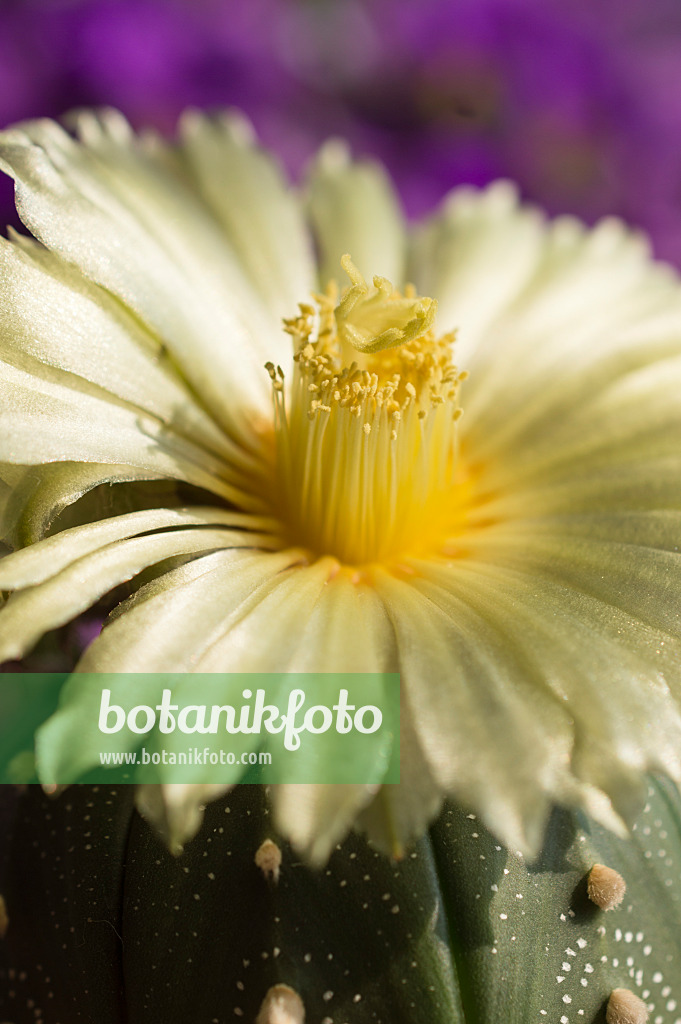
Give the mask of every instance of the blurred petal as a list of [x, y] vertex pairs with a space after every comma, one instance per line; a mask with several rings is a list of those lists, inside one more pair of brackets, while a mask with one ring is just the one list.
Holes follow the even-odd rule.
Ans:
[[300, 206], [272, 157], [256, 145], [251, 126], [237, 113], [209, 118], [191, 111], [182, 118], [180, 127], [186, 158], [197, 181], [200, 193], [209, 208], [213, 211], [261, 299], [277, 318], [294, 316], [298, 306], [314, 289], [315, 275], [310, 236]]
[[381, 165], [369, 162], [352, 162], [344, 144], [334, 139], [323, 147], [310, 174], [309, 185], [309, 212], [320, 250], [319, 282], [323, 289], [332, 278], [345, 286], [345, 279], [340, 267], [341, 257], [348, 253], [363, 276], [370, 281], [376, 274], [387, 278], [398, 288], [404, 280], [406, 252], [406, 235], [403, 216], [391, 184]]
[[421, 740], [408, 708], [403, 699], [401, 707], [400, 730], [400, 781], [398, 785], [383, 786], [364, 810], [360, 810], [356, 826], [367, 833], [370, 841], [388, 856], [396, 858], [403, 856], [405, 849], [424, 833], [440, 809], [445, 792], [425, 754]]
[[415, 231], [410, 258], [408, 274], [420, 293], [435, 296], [438, 302], [438, 323], [441, 331], [457, 329], [456, 356], [463, 365], [468, 365], [472, 353], [495, 318], [506, 309], [537, 270], [544, 253], [545, 237], [543, 218], [538, 211], [519, 206], [517, 190], [510, 182], [500, 181], [483, 191], [466, 188], [458, 188], [448, 197], [440, 212]]
[[185, 844], [196, 835], [202, 823], [205, 804], [218, 799], [232, 787], [228, 785], [208, 784], [176, 784], [154, 785], [143, 784], [135, 788], [135, 805], [142, 817], [155, 827], [167, 846], [170, 852], [177, 856], [182, 852]]
[[[547, 225], [538, 211], [519, 204], [516, 190], [509, 182], [498, 182], [481, 191], [465, 188], [455, 190], [437, 215], [415, 234], [409, 272], [420, 290], [438, 298], [438, 320], [442, 329], [457, 328], [456, 360], [472, 372], [464, 402], [467, 417], [480, 414], [493, 419], [524, 408], [528, 399], [544, 399], [544, 386], [552, 380], [555, 389], [579, 378], [575, 371], [584, 369], [617, 357], [620, 367], [627, 366], [622, 355], [655, 341], [654, 354], [674, 351], [681, 323], [681, 301], [675, 276], [669, 267], [651, 263], [646, 242], [613, 218], [602, 222], [592, 231], [567, 216]], [[506, 399], [502, 413], [496, 410], [502, 396]]]

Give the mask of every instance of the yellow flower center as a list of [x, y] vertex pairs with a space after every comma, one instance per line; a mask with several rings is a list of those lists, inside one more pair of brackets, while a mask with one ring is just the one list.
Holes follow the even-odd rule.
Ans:
[[285, 322], [295, 346], [293, 378], [289, 387], [281, 368], [268, 364], [274, 395], [278, 493], [274, 499], [291, 541], [316, 553], [333, 555], [346, 565], [361, 566], [428, 549], [442, 537], [450, 518], [457, 454], [458, 386], [463, 377], [452, 363], [453, 333], [436, 338], [431, 328], [437, 311], [434, 299], [418, 297], [411, 286], [400, 294], [386, 279], [376, 277], [370, 288], [347, 256], [341, 261], [352, 283], [340, 295], [334, 282], [310, 304], [301, 304], [299, 316]]

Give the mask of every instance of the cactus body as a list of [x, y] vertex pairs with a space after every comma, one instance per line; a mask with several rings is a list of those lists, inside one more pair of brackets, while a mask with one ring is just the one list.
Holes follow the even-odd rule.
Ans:
[[[649, 1007], [651, 1023], [674, 1024], [681, 1020], [681, 800], [672, 785], [651, 777], [646, 808], [628, 839], [619, 839], [577, 814], [554, 811], [540, 858], [531, 866], [504, 848], [464, 809], [448, 806], [428, 834], [401, 862], [389, 861], [354, 834], [336, 850], [326, 868], [312, 871], [272, 831], [263, 789], [245, 785], [206, 809], [204, 828], [179, 858], [171, 858], [151, 828], [132, 810], [132, 792], [75, 787], [53, 801], [33, 786], [18, 799], [9, 828], [11, 839], [2, 885], [9, 918], [4, 948], [7, 976], [0, 999], [3, 1021], [57, 1024], [86, 1021], [98, 1024], [225, 1024], [236, 1020], [255, 1021], [269, 989], [286, 985], [303, 999], [307, 1024], [509, 1024], [603, 1022], [612, 990], [629, 989]], [[628, 889], [619, 907], [605, 912], [587, 897], [587, 875], [596, 862], [618, 870]]]

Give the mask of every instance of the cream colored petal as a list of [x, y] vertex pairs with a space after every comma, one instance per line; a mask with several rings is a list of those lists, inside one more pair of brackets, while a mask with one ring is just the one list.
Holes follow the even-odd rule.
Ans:
[[301, 558], [300, 552], [292, 550], [267, 554], [246, 550], [219, 551], [171, 571], [144, 587], [118, 609], [99, 637], [90, 645], [77, 666], [78, 672], [190, 672], [195, 670], [202, 653], [230, 622], [237, 618], [242, 608], [259, 599], [277, 584], [277, 576]]
[[542, 253], [535, 273], [489, 324], [472, 348], [462, 347], [460, 359], [472, 373], [463, 398], [470, 426], [485, 420], [490, 431], [500, 431], [502, 421], [508, 424], [527, 419], [535, 405], [546, 408], [554, 402], [561, 412], [586, 404], [614, 374], [625, 373], [676, 352], [681, 328], [681, 295], [672, 269], [649, 262], [646, 244], [615, 221], [605, 221], [591, 232], [572, 221], [559, 220], [546, 228]]
[[[0, 589], [15, 590], [41, 583], [57, 574], [74, 562], [118, 540], [170, 527], [207, 526], [216, 525], [247, 529], [254, 533], [268, 524], [263, 520], [207, 506], [203, 507], [168, 509], [152, 509], [126, 514], [65, 530], [51, 537], [9, 555], [0, 561]], [[263, 544], [262, 534], [258, 532], [257, 543]]]
[[457, 328], [456, 360], [471, 373], [462, 393], [462, 437], [477, 459], [486, 459], [504, 444], [514, 446], [520, 431], [533, 429], [538, 438], [560, 423], [567, 423], [617, 376], [677, 353], [681, 334], [681, 295], [674, 272], [650, 261], [647, 243], [616, 220], [605, 220], [592, 231], [568, 217], [546, 225], [536, 211], [520, 206], [514, 188], [502, 181], [484, 190], [457, 189], [433, 220], [415, 234], [411, 272], [420, 291], [438, 300], [438, 321], [442, 329]]
[[285, 672], [300, 655], [304, 624], [311, 613], [325, 585], [337, 570], [337, 561], [331, 558], [323, 558], [310, 565], [298, 566], [276, 576], [270, 591], [255, 594], [225, 619], [223, 627], [214, 637], [197, 662], [195, 670], [202, 672]]
[[[317, 664], [339, 672], [338, 665], [324, 660], [323, 656], [310, 660], [305, 649], [307, 638], [318, 649], [323, 637], [317, 632], [305, 637], [305, 628], [327, 587], [333, 587], [338, 565], [335, 559], [323, 558], [309, 566], [297, 566], [282, 572], [268, 584], [230, 608], [221, 625], [192, 667], [196, 672], [283, 672]], [[353, 808], [358, 809], [372, 794], [363, 787], [345, 787], [336, 793], [332, 805], [325, 806], [312, 789], [305, 787], [301, 792], [298, 822], [296, 797], [287, 787], [278, 817], [280, 826], [317, 859], [328, 846], [329, 836], [311, 837], [309, 828], [313, 820], [333, 830], [332, 834], [339, 835]], [[345, 651], [343, 664], [360, 664], [350, 652]], [[338, 632], [333, 643], [336, 650], [340, 636]], [[385, 634], [382, 626], [379, 637]]]
[[[591, 229], [570, 218], [559, 218], [547, 226], [541, 262], [508, 311], [526, 344], [535, 332], [555, 328], [558, 333], [544, 339], [549, 350], [561, 350], [573, 335], [582, 340], [585, 333], [601, 334], [601, 345], [619, 347], [620, 341], [602, 330], [607, 323], [625, 325], [657, 296], [667, 295], [674, 290], [675, 275], [671, 268], [651, 262], [647, 241], [614, 218], [607, 218]], [[542, 359], [544, 349], [537, 353]]]
[[193, 528], [157, 534], [115, 542], [75, 562], [44, 583], [12, 594], [0, 614], [0, 661], [22, 657], [46, 631], [61, 626], [88, 608], [100, 597], [116, 586], [130, 579], [149, 566], [175, 556], [197, 554], [221, 548], [230, 548], [249, 543], [248, 534], [243, 531], [231, 531], [227, 529]]
[[[501, 567], [497, 558], [494, 565], [469, 562], [456, 566], [414, 565], [425, 577], [414, 585], [440, 602], [445, 591], [449, 600], [464, 601], [496, 630], [510, 651], [516, 651], [525, 664], [526, 674], [554, 696], [574, 722], [575, 743], [568, 770], [584, 784], [604, 791], [621, 817], [630, 820], [638, 809], [643, 771], [660, 769], [678, 779], [681, 772], [681, 713], [670, 692], [670, 685], [679, 693], [681, 678], [681, 629], [675, 637], [619, 607], [618, 578], [610, 580], [613, 604], [587, 586], [580, 590], [548, 560], [545, 573], [521, 560], [513, 568]], [[564, 803], [574, 799], [567, 771], [563, 780], [558, 776], [555, 797]], [[613, 559], [598, 558], [600, 569], [610, 577]], [[632, 565], [632, 590], [644, 583]], [[535, 702], [527, 704], [527, 716], [535, 716]], [[579, 550], [574, 552], [574, 561], [581, 565]], [[649, 576], [663, 578], [659, 568]]]
[[543, 531], [540, 525], [534, 529], [529, 523], [527, 528], [470, 538], [468, 552], [476, 561], [493, 567], [520, 570], [539, 580], [553, 580], [582, 594], [590, 596], [626, 613], [630, 620], [632, 631], [641, 622], [657, 630], [660, 638], [681, 636], [681, 610], [678, 603], [678, 595], [681, 591], [681, 552], [668, 533], [666, 542], [672, 544], [672, 550], [646, 546], [642, 543], [628, 543], [620, 541], [615, 532], [611, 539], [602, 539], [597, 536]]
[[562, 377], [554, 375], [536, 380], [536, 390], [518, 407], [515, 394], [502, 395], [493, 409], [475, 405], [465, 410], [469, 417], [463, 443], [475, 460], [489, 465], [497, 486], [504, 486], [503, 479], [514, 485], [527, 479], [543, 477], [573, 467], [575, 476], [619, 461], [625, 464], [637, 459], [655, 459], [678, 454], [681, 437], [681, 416], [677, 395], [681, 380], [681, 320], [678, 334], [658, 347], [653, 340], [633, 353], [622, 352], [609, 358], [605, 356], [587, 370], [580, 372], [570, 360]]
[[547, 414], [486, 438], [479, 429], [470, 432], [466, 445], [469, 459], [478, 466], [475, 474], [472, 522], [512, 516], [534, 518], [544, 510], [563, 514], [663, 509], [678, 510], [681, 525], [681, 410], [677, 396], [681, 380], [681, 356], [614, 378], [584, 407], [568, 412], [558, 408], [553, 419]]
[[[216, 671], [219, 663], [221, 671], [340, 671], [385, 672], [390, 668], [393, 635], [382, 605], [370, 588], [353, 585], [343, 576], [332, 579], [333, 562], [327, 560], [307, 568], [287, 568], [301, 554], [293, 551], [267, 555], [226, 551], [202, 559], [207, 571], [201, 573], [197, 562], [178, 570], [158, 581], [141, 591], [90, 647], [78, 666], [78, 671]], [[322, 862], [362, 808], [374, 796], [377, 786], [279, 785], [273, 792], [278, 826], [311, 861]], [[197, 829], [206, 792], [199, 786], [148, 792], [143, 798], [149, 816], [160, 825], [171, 844], [183, 844]], [[267, 644], [262, 643], [263, 629], [269, 632]], [[181, 806], [172, 809], [176, 796]]]
[[193, 441], [229, 458], [233, 449], [217, 426], [200, 407], [171, 364], [161, 345], [119, 302], [50, 252], [37, 246], [26, 249], [0, 238], [0, 357], [29, 372], [36, 361], [77, 375], [133, 405], [156, 416]]
[[681, 510], [666, 508], [630, 509], [621, 505], [594, 511], [572, 510], [569, 494], [563, 494], [564, 508], [556, 502], [552, 510], [536, 509], [525, 499], [525, 517], [514, 519], [507, 515], [493, 524], [488, 522], [480, 531], [469, 531], [461, 541], [467, 552], [477, 558], [527, 558], [532, 565], [545, 559], [547, 568], [554, 563], [554, 552], [549, 550], [552, 544], [570, 560], [583, 542], [594, 545], [596, 559], [602, 556], [603, 544], [606, 548], [606, 557], [619, 557], [628, 561], [628, 545], [641, 549], [638, 556], [644, 564], [654, 554], [649, 549], [678, 553], [681, 524]]
[[563, 707], [529, 673], [516, 648], [465, 601], [443, 590], [434, 595], [379, 569], [376, 573], [376, 587], [391, 616], [396, 634], [403, 689], [402, 715], [410, 717], [426, 763], [437, 784], [460, 803], [475, 810], [507, 846], [529, 852], [539, 849], [546, 816], [572, 748], [572, 724]]
[[373, 844], [388, 856], [399, 859], [411, 843], [421, 837], [438, 813], [446, 794], [441, 784], [436, 780], [434, 768], [429, 764], [413, 721], [403, 704], [400, 725], [400, 783], [396, 785], [383, 785], [366, 809], [360, 810], [355, 826], [366, 833]]
[[[145, 587], [122, 607], [121, 613], [90, 646], [77, 667], [78, 672], [105, 671], [181, 672], [194, 670], [197, 656], [210, 637], [244, 603], [269, 589], [278, 575], [301, 556], [295, 551], [264, 555], [248, 551], [221, 551], [204, 557], [177, 569]], [[171, 851], [177, 854], [199, 829], [203, 816], [203, 804], [219, 797], [231, 787], [224, 785], [172, 785], [138, 787], [136, 798], [138, 810], [158, 829]]]
[[23, 547], [42, 539], [54, 520], [63, 510], [100, 485], [144, 481], [155, 478], [155, 473], [124, 466], [63, 462], [26, 467], [22, 466], [0, 465], [0, 476], [8, 478], [10, 482], [10, 493], [0, 521], [2, 525], [2, 534], [13, 548]]
[[[663, 458], [639, 459], [622, 462], [614, 460], [609, 464], [578, 472], [571, 465], [523, 482], [522, 486], [509, 486], [501, 490], [494, 486], [494, 469], [490, 464], [488, 473], [482, 473], [475, 484], [476, 490], [474, 502], [466, 512], [466, 522], [469, 530], [485, 529], [492, 524], [521, 520], [537, 520], [543, 517], [599, 515], [607, 517], [640, 513], [644, 515], [667, 511], [672, 517], [681, 506], [680, 483], [678, 460], [671, 455]], [[455, 549], [466, 543], [459, 537], [452, 537], [451, 543]]]
[[[246, 551], [223, 551], [212, 554], [181, 567], [148, 585], [122, 606], [120, 613], [90, 646], [76, 668], [78, 672], [107, 671], [179, 672], [204, 671], [198, 663], [202, 651], [245, 613], [275, 591], [282, 576], [287, 579], [300, 570], [288, 568], [302, 557], [299, 551], [291, 550], [267, 555]], [[196, 834], [203, 818], [203, 803], [218, 798], [229, 786], [172, 784], [163, 786], [143, 786], [138, 790], [137, 803], [139, 811], [158, 828], [171, 850], [178, 854], [183, 845]]]
[[0, 361], [0, 461], [24, 464], [58, 461], [86, 461], [127, 465], [144, 470], [152, 476], [166, 476], [196, 484], [236, 501], [247, 502], [248, 498], [235, 485], [237, 480], [226, 463], [178, 436], [157, 420], [109, 399], [95, 388], [57, 370], [37, 367], [30, 373]]
[[[359, 827], [365, 829], [374, 843], [390, 856], [401, 856], [410, 840], [422, 833], [439, 809], [443, 791], [435, 780], [423, 754], [409, 713], [403, 702], [400, 720], [400, 784], [380, 787], [346, 786], [279, 786], [272, 790], [277, 826], [309, 860], [321, 863], [327, 858], [336, 843], [357, 817]], [[385, 606], [372, 587], [349, 582], [346, 576], [341, 575], [326, 585], [308, 619], [296, 656], [290, 665], [290, 671], [321, 671], [396, 672], [399, 666], [394, 634]]]
[[416, 231], [412, 244], [408, 274], [420, 293], [435, 298], [438, 303], [438, 326], [441, 331], [457, 329], [456, 355], [461, 364], [467, 366], [485, 331], [516, 297], [537, 270], [544, 253], [545, 243], [544, 219], [537, 210], [519, 207], [517, 190], [510, 182], [500, 181], [482, 191], [469, 188], [459, 188], [453, 192], [436, 215]]
[[375, 275], [387, 278], [398, 288], [404, 282], [406, 251], [406, 233], [403, 215], [389, 179], [379, 164], [367, 161], [353, 162], [344, 144], [336, 139], [323, 146], [311, 171], [308, 188], [310, 217], [320, 251], [319, 283], [323, 289], [332, 278], [344, 286], [345, 280], [340, 265], [341, 256], [348, 253], [365, 278], [372, 280]]
[[185, 844], [195, 836], [201, 826], [205, 804], [211, 801], [218, 799], [232, 787], [228, 785], [210, 784], [174, 784], [156, 785], [144, 784], [136, 787], [135, 796], [135, 805], [142, 817], [155, 827], [173, 855], [178, 856], [182, 853]]
[[[303, 622], [299, 650], [290, 665], [291, 672], [347, 672], [382, 673], [395, 670], [395, 656], [392, 629], [382, 604], [370, 587], [353, 583], [344, 575], [340, 575], [323, 589], [311, 613]], [[358, 813], [371, 800], [379, 786], [374, 785], [341, 785], [283, 784], [272, 789], [276, 826], [311, 863], [323, 864], [335, 845], [348, 830]]]
[[245, 410], [255, 407], [268, 417], [270, 400], [268, 381], [261, 368], [266, 360], [282, 360], [289, 351], [288, 341], [262, 304], [209, 208], [197, 197], [189, 181], [133, 134], [120, 116], [111, 112], [100, 115], [84, 114], [77, 120], [82, 142], [75, 141], [53, 122], [36, 120], [3, 133], [0, 139], [0, 165], [15, 179], [18, 209], [26, 225], [41, 242], [81, 268], [89, 278], [117, 296], [166, 345], [178, 368], [215, 417], [230, 433], [250, 435], [251, 427]]
[[310, 238], [300, 205], [273, 158], [256, 146], [251, 126], [237, 113], [209, 117], [190, 111], [181, 119], [180, 128], [183, 150], [206, 205], [213, 211], [262, 301], [277, 318], [290, 317], [296, 314], [299, 302], [307, 301], [315, 285], [315, 271]]

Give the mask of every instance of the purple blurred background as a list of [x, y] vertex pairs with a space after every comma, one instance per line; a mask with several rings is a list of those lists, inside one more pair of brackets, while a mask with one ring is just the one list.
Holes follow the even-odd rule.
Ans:
[[[681, 264], [681, 3], [677, 0], [6, 0], [0, 0], [0, 124], [35, 115], [57, 115], [77, 105], [114, 104], [139, 125], [152, 123], [169, 132], [183, 107], [238, 105], [251, 116], [261, 136], [296, 174], [324, 138], [337, 133], [351, 138], [357, 152], [380, 155], [394, 175], [412, 215], [429, 210], [451, 186], [463, 181], [482, 183], [501, 175], [517, 178], [525, 194], [553, 211], [572, 211], [589, 219], [615, 212], [650, 232], [658, 254]], [[5, 189], [2, 213], [8, 218], [9, 200]]]

